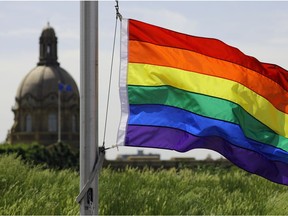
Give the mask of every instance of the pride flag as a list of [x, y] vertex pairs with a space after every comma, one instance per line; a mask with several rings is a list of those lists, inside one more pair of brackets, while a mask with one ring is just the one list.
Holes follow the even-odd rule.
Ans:
[[276, 65], [259, 62], [257, 59], [246, 55], [236, 48], [230, 46], [217, 39], [199, 37], [187, 35], [131, 19], [122, 21], [121, 38], [121, 61], [120, 92], [122, 115], [118, 133], [118, 145], [167, 149], [185, 152], [197, 148], [211, 149], [220, 153], [234, 164], [247, 171], [258, 175], [280, 184], [288, 184], [288, 75], [287, 71]]

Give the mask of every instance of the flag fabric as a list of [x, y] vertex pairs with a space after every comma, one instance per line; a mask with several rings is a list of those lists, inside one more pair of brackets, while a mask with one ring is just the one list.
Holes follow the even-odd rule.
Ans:
[[185, 152], [197, 148], [202, 148], [216, 151], [241, 168], [247, 171], [261, 176], [274, 182], [288, 185], [288, 74], [286, 70], [276, 65], [260, 62], [255, 58], [246, 55], [239, 50], [216, 39], [192, 36], [180, 33], [135, 20], [130, 20], [123, 19], [121, 31], [121, 59], [120, 94], [122, 114], [118, 134], [118, 145], [167, 149]]
[[72, 86], [68, 84], [66, 84], [59, 82], [58, 85], [58, 89], [61, 93], [62, 91], [71, 92], [72, 90]]

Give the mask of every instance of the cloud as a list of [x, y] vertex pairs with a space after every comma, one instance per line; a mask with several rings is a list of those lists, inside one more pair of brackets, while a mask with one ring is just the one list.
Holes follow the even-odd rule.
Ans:
[[80, 41], [80, 31], [77, 31], [73, 29], [62, 29], [62, 28], [59, 30], [57, 30], [57, 35], [61, 35], [61, 40], [75, 40]]
[[27, 28], [19, 28], [21, 29], [17, 29], [9, 30], [4, 32], [0, 32], [0, 37], [4, 37], [9, 38], [13, 37], [16, 38], [23, 38], [30, 37], [28, 38], [34, 37], [38, 35], [39, 35], [39, 29]]
[[288, 44], [288, 37], [282, 36], [276, 37], [278, 36], [274, 37], [270, 39], [269, 40], [270, 43], [276, 45], [283, 45], [287, 46]]
[[80, 79], [80, 51], [76, 49], [64, 49], [66, 50], [61, 50], [61, 55], [58, 54], [58, 60], [60, 64], [60, 67], [64, 68], [73, 78], [77, 84], [79, 89]]
[[149, 7], [145, 8], [141, 7], [131, 7], [133, 8], [129, 8], [128, 14], [132, 17], [136, 19], [138, 19], [144, 22], [149, 22], [152, 24], [156, 25], [176, 31], [185, 33], [190, 34], [194, 32], [197, 27], [197, 23], [194, 21], [188, 20], [185, 16], [180, 13], [176, 12], [172, 10], [166, 9], [153, 8]]

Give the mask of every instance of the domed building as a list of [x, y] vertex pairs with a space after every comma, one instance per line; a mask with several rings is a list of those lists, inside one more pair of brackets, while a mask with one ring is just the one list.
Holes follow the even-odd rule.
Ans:
[[57, 38], [54, 30], [49, 24], [44, 28], [40, 37], [40, 52], [39, 61], [36, 67], [29, 72], [23, 79], [18, 88], [15, 100], [15, 104], [12, 110], [14, 113], [14, 123], [7, 136], [7, 142], [12, 144], [17, 143], [37, 143], [45, 145], [53, 144], [57, 142], [64, 142], [76, 147], [79, 146], [79, 90], [74, 80], [68, 72], [62, 68], [57, 60]]

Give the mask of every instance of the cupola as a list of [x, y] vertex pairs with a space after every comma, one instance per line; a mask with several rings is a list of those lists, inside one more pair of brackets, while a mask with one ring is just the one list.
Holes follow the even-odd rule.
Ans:
[[57, 61], [58, 58], [57, 53], [57, 38], [54, 29], [50, 26], [49, 22], [48, 22], [46, 27], [44, 28], [40, 37], [40, 53], [38, 65], [59, 65], [59, 63]]

